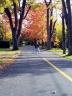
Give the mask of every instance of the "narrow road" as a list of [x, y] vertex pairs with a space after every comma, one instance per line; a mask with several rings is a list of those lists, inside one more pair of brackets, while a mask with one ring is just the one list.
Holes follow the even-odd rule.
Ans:
[[0, 78], [0, 96], [72, 96], [72, 80], [71, 82], [72, 78], [72, 61], [61, 58], [55, 54], [51, 52], [49, 52], [42, 50], [38, 53], [34, 48], [35, 47], [29, 46], [22, 48], [22, 52], [20, 56], [15, 60], [14, 64], [13, 64], [7, 69], [1, 73]]

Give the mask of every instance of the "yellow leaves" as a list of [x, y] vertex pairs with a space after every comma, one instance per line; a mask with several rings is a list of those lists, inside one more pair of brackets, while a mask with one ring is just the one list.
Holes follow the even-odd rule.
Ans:
[[32, 7], [33, 7], [37, 6], [35, 4], [35, 0], [27, 0], [27, 4]]
[[12, 33], [10, 32], [6, 32], [6, 38], [7, 40], [11, 40], [12, 38]]
[[50, 16], [50, 20], [53, 20], [54, 18], [54, 16]]
[[13, 1], [17, 4], [19, 0], [15, 0]]
[[5, 6], [8, 7], [12, 7], [13, 1], [17, 4], [18, 4], [18, 0], [6, 0], [5, 2]]
[[0, 0], [0, 4], [4, 3], [6, 0]]
[[[13, 3], [13, 0], [0, 0], [0, 12], [4, 12], [4, 8], [7, 7], [11, 8]], [[15, 3], [18, 4], [18, 0], [14, 0]]]
[[0, 4], [2, 8], [9, 6], [11, 3], [11, 1], [9, 0], [0, 0]]
[[54, 46], [57, 46], [58, 48], [60, 40], [59, 39], [57, 35], [55, 34], [57, 33], [53, 34], [52, 39], [53, 44], [54, 42]]
[[53, 2], [49, 4], [47, 8], [51, 9], [52, 8], [59, 10], [63, 9], [62, 8], [61, 0], [53, 0], [55, 1], [51, 1]]
[[4, 11], [4, 7], [3, 9], [2, 5], [0, 5], [0, 12], [3, 13]]

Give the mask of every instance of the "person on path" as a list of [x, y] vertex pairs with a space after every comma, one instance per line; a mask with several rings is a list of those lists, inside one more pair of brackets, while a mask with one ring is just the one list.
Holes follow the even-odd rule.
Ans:
[[40, 45], [38, 40], [37, 39], [34, 43], [35, 48], [38, 53], [40, 52], [40, 50], [39, 45]]

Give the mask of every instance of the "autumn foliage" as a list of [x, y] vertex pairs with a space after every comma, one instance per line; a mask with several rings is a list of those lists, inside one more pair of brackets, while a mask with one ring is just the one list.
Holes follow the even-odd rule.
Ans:
[[[21, 35], [21, 38], [24, 38], [22, 39], [27, 38], [31, 40], [37, 39], [46, 41], [46, 35], [47, 37], [46, 32], [47, 34], [46, 29], [46, 17], [45, 19], [46, 13], [45, 6], [41, 4], [36, 8], [31, 8], [31, 9], [27, 17], [24, 21], [23, 27]], [[28, 23], [25, 23], [26, 22]]]
[[[27, 16], [23, 21], [22, 25], [22, 29], [21, 33], [20, 38], [22, 41], [27, 39], [28, 40], [32, 41], [36, 39], [40, 40], [42, 43], [42, 41], [47, 42], [47, 27], [46, 23], [47, 21], [46, 16], [47, 12], [46, 14], [46, 8], [45, 4], [40, 4], [35, 8], [31, 8]], [[4, 36], [4, 40], [12, 40], [12, 34], [10, 28], [9, 21], [7, 17], [8, 16], [3, 16], [2, 19], [3, 24]], [[59, 35], [57, 35], [53, 34], [51, 42], [52, 41], [56, 46], [59, 42], [61, 41], [59, 41], [61, 36], [60, 35], [59, 33], [61, 33], [61, 29], [59, 32], [59, 30], [61, 27], [61, 25], [58, 27], [57, 28], [58, 24], [56, 24], [56, 28], [57, 26], [56, 31], [57, 31]]]
[[10, 28], [9, 21], [7, 17], [8, 16], [2, 15], [1, 16], [0, 20], [1, 24], [0, 22], [1, 26], [0, 29], [3, 29], [1, 31], [3, 36], [3, 40], [12, 40], [12, 36]]

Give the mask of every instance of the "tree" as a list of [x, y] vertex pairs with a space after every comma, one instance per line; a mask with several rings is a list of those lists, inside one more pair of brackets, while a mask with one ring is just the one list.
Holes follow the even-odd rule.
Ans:
[[65, 21], [63, 9], [62, 10], [62, 44], [63, 54], [66, 54], [66, 41], [65, 36], [66, 38], [65, 33]]
[[[30, 10], [28, 15], [25, 20], [27, 21], [25, 22], [29, 22], [25, 25], [24, 23], [23, 27], [24, 25], [24, 30], [22, 30], [26, 32], [22, 32], [22, 36], [21, 34], [22, 38], [26, 35], [26, 38], [28, 38], [33, 41], [35, 39], [44, 40], [47, 38], [45, 37], [46, 31], [45, 33], [46, 29], [46, 23], [45, 25], [46, 21], [46, 18], [45, 20], [46, 14], [46, 9], [45, 11], [46, 7], [43, 5], [45, 4], [38, 4], [40, 5], [34, 8], [30, 8], [32, 9]], [[26, 26], [26, 27], [25, 28], [25, 26]], [[24, 34], [25, 33], [27, 34]]]
[[[46, 5], [47, 11], [47, 48], [48, 50], [51, 49], [51, 36], [52, 24], [52, 19], [50, 23], [50, 13], [49, 15], [50, 11], [50, 5], [52, 2], [52, 0], [51, 0], [48, 2], [45, 0], [44, 0]], [[52, 16], [52, 11], [53, 11], [51, 8], [51, 14]], [[50, 24], [50, 25], [49, 26], [49, 24]]]
[[71, 11], [71, 9], [70, 0], [66, 0], [66, 2], [63, 0], [62, 0], [62, 4], [64, 12], [64, 17], [66, 22], [68, 34], [67, 36], [68, 38], [68, 54], [71, 55], [72, 55], [72, 19], [71, 14], [72, 16]]
[[[12, 31], [12, 40], [13, 40], [13, 50], [18, 50], [18, 41], [19, 41], [19, 36], [20, 36], [21, 30], [22, 29], [22, 21], [23, 21], [23, 19], [25, 19], [26, 16], [26, 17], [31, 7], [30, 5], [28, 9], [27, 12], [25, 12], [26, 0], [24, 0], [22, 1], [22, 5], [20, 5], [21, 0], [11, 0], [11, 1], [9, 1], [8, 0], [6, 1], [6, 0], [2, 0], [2, 2], [0, 2], [1, 5], [1, 3], [3, 4], [8, 1], [8, 3], [5, 3], [8, 4], [9, 6], [7, 6], [5, 5], [4, 12], [5, 12], [9, 20], [10, 26], [11, 27], [11, 31]], [[18, 13], [20, 17], [18, 21]], [[13, 18], [14, 18], [14, 21], [13, 21]], [[8, 3], [9, 3], [9, 4]]]

